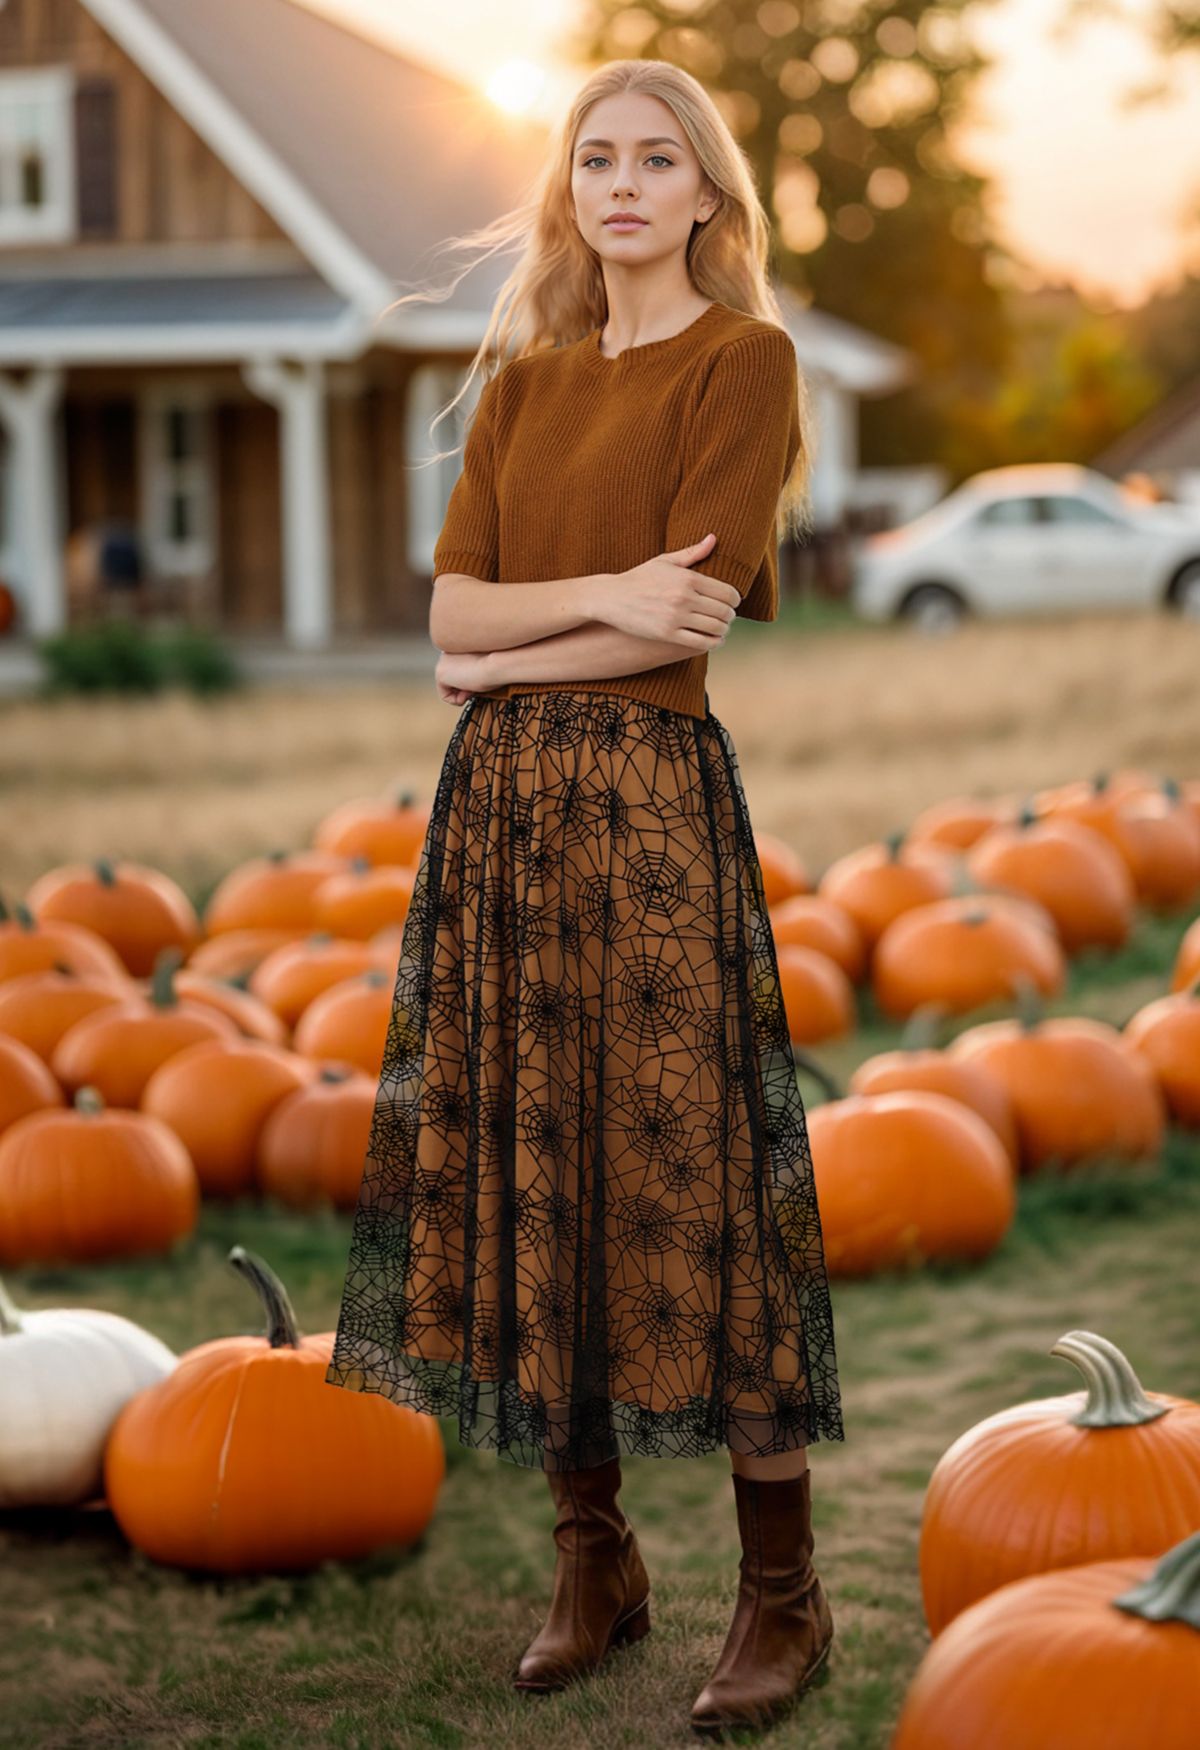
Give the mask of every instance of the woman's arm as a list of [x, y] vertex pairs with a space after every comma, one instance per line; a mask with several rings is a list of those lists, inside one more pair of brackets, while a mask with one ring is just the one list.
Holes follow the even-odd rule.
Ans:
[[430, 641], [442, 652], [499, 650], [570, 630], [597, 619], [600, 606], [611, 581], [604, 573], [544, 582], [500, 585], [465, 573], [446, 571], [435, 577], [429, 624]]
[[[476, 684], [482, 689], [523, 681], [606, 679], [639, 672], [690, 658], [696, 652], [674, 641], [648, 639], [616, 629], [602, 621], [591, 621], [585, 625], [522, 645], [481, 653], [480, 660], [482, 678]], [[714, 648], [723, 641], [724, 633], [707, 647]]]

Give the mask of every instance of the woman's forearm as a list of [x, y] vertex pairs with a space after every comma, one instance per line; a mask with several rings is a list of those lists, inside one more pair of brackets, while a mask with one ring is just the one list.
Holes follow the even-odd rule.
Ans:
[[647, 639], [618, 629], [598, 620], [567, 631], [510, 648], [489, 651], [485, 658], [486, 686], [496, 686], [522, 681], [606, 679], [636, 673], [688, 658], [697, 652], [668, 640]]
[[604, 573], [550, 581], [499, 585], [460, 573], [443, 573], [435, 581], [429, 625], [431, 643], [443, 652], [488, 651], [525, 643], [576, 628], [596, 620], [602, 609], [609, 580]]

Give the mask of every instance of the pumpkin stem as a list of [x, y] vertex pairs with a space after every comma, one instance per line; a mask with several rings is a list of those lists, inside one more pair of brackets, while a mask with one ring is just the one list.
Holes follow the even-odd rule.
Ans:
[[102, 886], [113, 887], [117, 885], [117, 875], [111, 859], [102, 856], [93, 861], [93, 871], [98, 881]]
[[899, 1049], [907, 1051], [935, 1048], [940, 1020], [947, 1011], [947, 1006], [940, 1002], [931, 1000], [920, 1004], [910, 1015], [899, 1040]]
[[298, 1349], [300, 1340], [296, 1321], [286, 1290], [280, 1280], [262, 1258], [240, 1245], [233, 1245], [226, 1259], [236, 1269], [251, 1280], [261, 1297], [267, 1314], [267, 1341], [271, 1348], [287, 1346]]
[[798, 1046], [793, 1046], [793, 1053], [796, 1066], [807, 1071], [819, 1084], [830, 1100], [837, 1100], [843, 1097], [843, 1091], [828, 1071], [814, 1058]]
[[163, 948], [157, 955], [152, 975], [150, 1000], [155, 1007], [164, 1008], [178, 1006], [179, 998], [173, 983], [174, 973], [183, 961], [183, 954], [177, 946], [171, 945]]
[[1191, 1534], [1163, 1555], [1149, 1575], [1143, 1581], [1111, 1600], [1115, 1606], [1149, 1621], [1178, 1620], [1200, 1630], [1200, 1530]]
[[72, 1103], [76, 1111], [85, 1115], [95, 1115], [106, 1110], [106, 1103], [102, 1094], [94, 1085], [86, 1084], [77, 1089]]
[[1043, 998], [1035, 982], [1023, 968], [1019, 968], [1011, 976], [1011, 983], [1015, 989], [1017, 1006], [1017, 1016], [1022, 1032], [1034, 1031], [1044, 1015], [1045, 1007]]
[[1071, 1360], [1083, 1374], [1087, 1387], [1087, 1396], [1083, 1408], [1068, 1420], [1075, 1426], [1099, 1428], [1136, 1425], [1156, 1419], [1169, 1411], [1172, 1405], [1154, 1403], [1146, 1394], [1128, 1360], [1112, 1342], [1094, 1332], [1075, 1330], [1065, 1334], [1052, 1346], [1050, 1353]]
[[4, 1283], [0, 1279], [0, 1336], [15, 1335], [23, 1329], [22, 1315], [8, 1293]]

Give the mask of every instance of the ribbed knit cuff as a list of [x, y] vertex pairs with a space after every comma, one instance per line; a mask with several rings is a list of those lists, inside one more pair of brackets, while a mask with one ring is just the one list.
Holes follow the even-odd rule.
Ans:
[[435, 558], [434, 576], [447, 572], [459, 572], [476, 577], [483, 581], [496, 581], [489, 574], [491, 567], [491, 556], [460, 549], [438, 549]]

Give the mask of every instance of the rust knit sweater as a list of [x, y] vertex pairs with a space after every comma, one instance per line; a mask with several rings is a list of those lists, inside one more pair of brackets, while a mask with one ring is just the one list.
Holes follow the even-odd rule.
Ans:
[[[452, 571], [503, 584], [622, 572], [658, 554], [696, 543], [710, 530], [717, 536], [710, 555], [688, 568], [732, 584], [742, 595], [741, 616], [771, 621], [778, 613], [778, 554], [775, 525], [779, 497], [800, 443], [795, 349], [785, 330], [715, 301], [681, 333], [606, 357], [599, 348], [600, 328], [572, 343], [510, 360], [487, 382], [480, 396], [434, 555], [434, 576]], [[707, 711], [705, 684], [709, 651], [639, 672], [599, 679], [516, 682], [486, 690], [488, 697], [503, 698], [515, 691], [596, 690], [640, 699], [702, 718]]]

